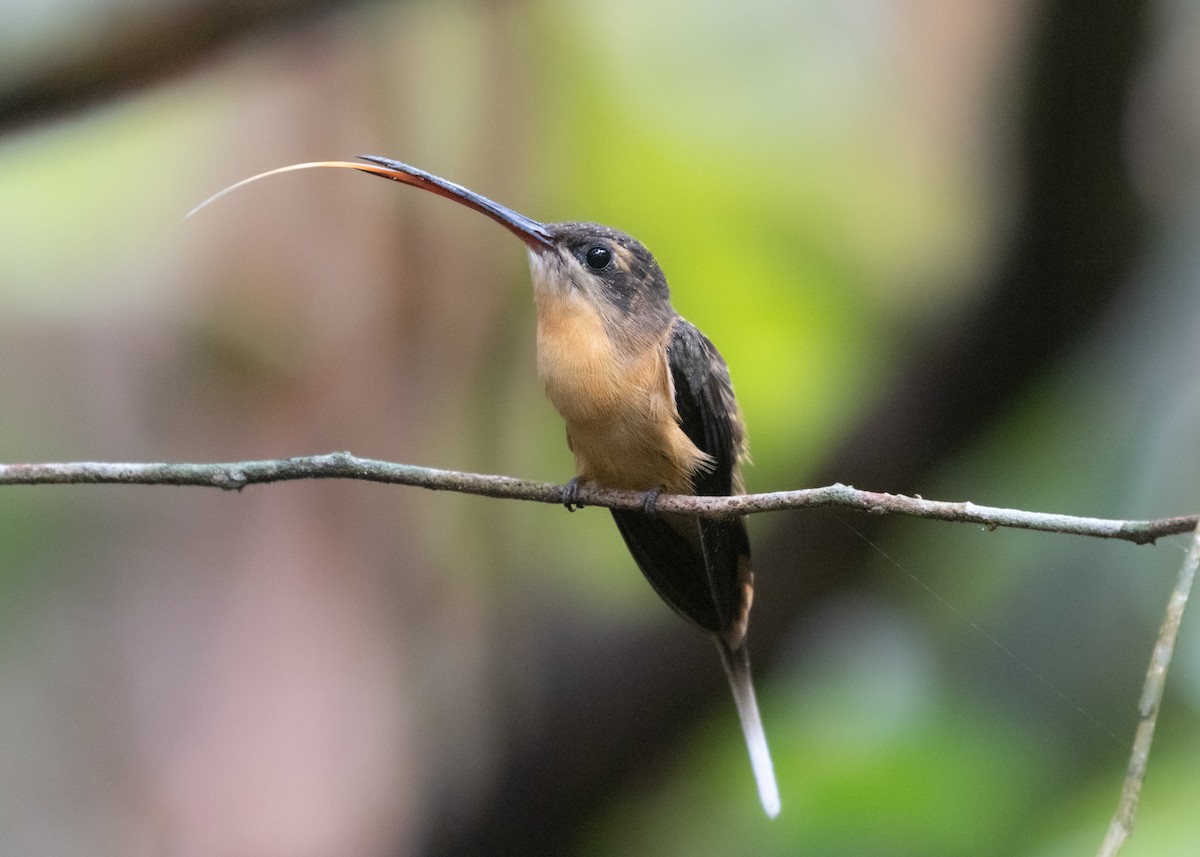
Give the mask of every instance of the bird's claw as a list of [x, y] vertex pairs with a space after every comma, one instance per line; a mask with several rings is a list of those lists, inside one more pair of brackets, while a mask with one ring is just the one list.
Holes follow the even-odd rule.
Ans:
[[574, 477], [563, 487], [561, 495], [561, 502], [568, 512], [573, 512], [584, 507], [584, 505], [578, 501], [578, 490], [583, 481], [579, 476]]
[[657, 516], [657, 502], [662, 491], [662, 487], [654, 487], [645, 492], [642, 504], [642, 511], [648, 516], [653, 517]]

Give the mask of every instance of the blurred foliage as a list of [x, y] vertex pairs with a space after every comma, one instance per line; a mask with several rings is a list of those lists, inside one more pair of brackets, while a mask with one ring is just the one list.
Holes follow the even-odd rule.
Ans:
[[173, 92], [157, 93], [82, 116], [77, 122], [19, 133], [0, 146], [0, 173], [3, 177], [0, 228], [5, 243], [0, 298], [25, 314], [90, 317], [128, 313], [176, 299], [178, 295], [163, 288], [178, 276], [163, 276], [157, 267], [178, 252], [178, 218], [187, 210], [181, 207], [204, 191], [185, 159], [214, 120], [213, 105], [198, 93], [185, 99]]

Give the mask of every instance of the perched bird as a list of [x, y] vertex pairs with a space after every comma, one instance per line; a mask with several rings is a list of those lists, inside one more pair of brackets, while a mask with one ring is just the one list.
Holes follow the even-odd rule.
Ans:
[[427, 190], [489, 216], [520, 238], [528, 249], [537, 319], [537, 369], [550, 400], [566, 423], [567, 442], [575, 457], [575, 476], [564, 490], [564, 505], [573, 510], [581, 482], [648, 493], [641, 511], [612, 510], [612, 516], [637, 565], [663, 600], [714, 637], [734, 696], [763, 807], [770, 818], [779, 814], [780, 798], [753, 688], [746, 639], [754, 583], [748, 536], [742, 519], [706, 520], [680, 514], [655, 512], [658, 493], [724, 496], [743, 491], [738, 467], [746, 454], [745, 432], [726, 364], [711, 342], [673, 309], [665, 276], [649, 251], [633, 237], [600, 224], [573, 222], [542, 224], [463, 187], [403, 163], [377, 156], [360, 156], [364, 163], [334, 161], [297, 164], [250, 177], [211, 197], [192, 212], [243, 184], [280, 172], [317, 167], [351, 168]]

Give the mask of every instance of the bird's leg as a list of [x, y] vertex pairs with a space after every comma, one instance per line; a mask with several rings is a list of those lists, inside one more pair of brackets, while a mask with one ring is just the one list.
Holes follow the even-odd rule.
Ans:
[[642, 511], [647, 515], [651, 517], [657, 516], [657, 505], [658, 499], [663, 490], [663, 486], [654, 486], [645, 492], [642, 505]]
[[585, 480], [579, 476], [575, 476], [563, 487], [560, 500], [569, 513], [584, 507], [582, 503], [578, 502], [578, 491], [579, 487]]

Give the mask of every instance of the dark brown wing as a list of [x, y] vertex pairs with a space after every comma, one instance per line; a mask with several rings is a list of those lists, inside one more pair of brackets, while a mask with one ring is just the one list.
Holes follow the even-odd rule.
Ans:
[[[749, 542], [743, 521], [707, 521], [680, 515], [647, 516], [639, 512], [613, 510], [613, 517], [640, 569], [661, 597], [676, 610], [705, 629], [723, 636], [732, 648], [740, 647], [744, 634], [752, 579]], [[713, 458], [713, 467], [692, 474], [696, 494], [722, 496], [741, 489], [736, 470], [744, 449], [744, 434], [726, 364], [709, 340], [691, 324], [677, 317], [668, 340], [668, 356], [680, 426], [696, 446]]]

